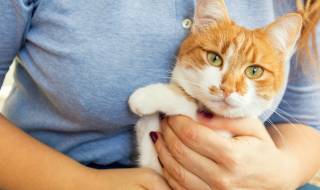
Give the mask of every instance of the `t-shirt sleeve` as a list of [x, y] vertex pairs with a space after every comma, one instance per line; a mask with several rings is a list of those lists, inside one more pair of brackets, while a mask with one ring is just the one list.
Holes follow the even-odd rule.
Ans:
[[5, 75], [8, 71], [9, 67], [20, 48], [23, 46], [25, 34], [29, 26], [30, 26], [32, 14], [38, 2], [35, 0], [1, 0], [0, 3], [0, 85], [2, 85]]
[[[320, 63], [314, 64], [308, 62], [308, 59], [300, 59], [294, 56], [291, 62], [290, 73], [288, 82], [284, 96], [280, 104], [270, 119], [274, 123], [298, 123], [310, 126], [320, 130]], [[317, 29], [317, 45], [320, 46], [320, 23]]]

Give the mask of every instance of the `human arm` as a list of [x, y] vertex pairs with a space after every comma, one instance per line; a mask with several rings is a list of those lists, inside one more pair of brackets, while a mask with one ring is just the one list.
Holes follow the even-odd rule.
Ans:
[[77, 181], [83, 183], [80, 179], [85, 179], [86, 175], [88, 175], [86, 169], [74, 161], [31, 138], [19, 129], [15, 127], [2, 116], [1, 115], [0, 122], [0, 180], [0, 189], [69, 189], [74, 189], [76, 184], [71, 184]]
[[146, 169], [124, 169], [102, 170], [97, 170], [86, 167], [66, 156], [34, 139], [13, 125], [1, 115], [0, 120], [0, 189], [29, 190], [45, 189], [48, 190], [73, 190], [90, 189], [94, 190], [113, 189], [130, 189], [134, 190], [155, 189], [159, 188], [164, 190], [169, 189], [167, 185], [161, 177], [156, 173]]

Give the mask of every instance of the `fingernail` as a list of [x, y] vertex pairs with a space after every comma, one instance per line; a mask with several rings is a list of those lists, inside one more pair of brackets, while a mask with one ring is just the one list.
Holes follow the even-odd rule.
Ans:
[[149, 134], [153, 143], [155, 144], [158, 138], [158, 136], [157, 132], [150, 132], [150, 134]]
[[159, 160], [159, 156], [158, 159], [159, 163], [162, 168], [164, 167], [160, 159]]
[[159, 113], [159, 117], [161, 121], [162, 120], [165, 118], [165, 114], [163, 113]]
[[202, 111], [198, 111], [199, 114], [203, 117], [208, 119], [212, 119], [213, 118], [213, 114], [207, 111], [203, 110]]

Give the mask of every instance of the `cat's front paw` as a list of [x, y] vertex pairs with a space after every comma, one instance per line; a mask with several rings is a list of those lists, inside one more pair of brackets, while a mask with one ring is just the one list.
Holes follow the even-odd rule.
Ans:
[[152, 98], [152, 94], [148, 93], [149, 92], [143, 89], [145, 88], [142, 88], [137, 90], [130, 96], [129, 101], [129, 106], [131, 110], [131, 111], [140, 116], [148, 115], [156, 113], [158, 110], [159, 112], [158, 108], [159, 102], [157, 102]]

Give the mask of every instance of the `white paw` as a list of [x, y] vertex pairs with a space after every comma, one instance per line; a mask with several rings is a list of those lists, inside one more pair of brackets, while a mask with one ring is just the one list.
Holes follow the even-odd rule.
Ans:
[[131, 110], [131, 111], [140, 116], [148, 115], [156, 113], [158, 110], [159, 112], [158, 108], [159, 102], [156, 102], [152, 97], [152, 93], [149, 93], [147, 92], [142, 88], [137, 90], [130, 96], [129, 101], [129, 106]]

